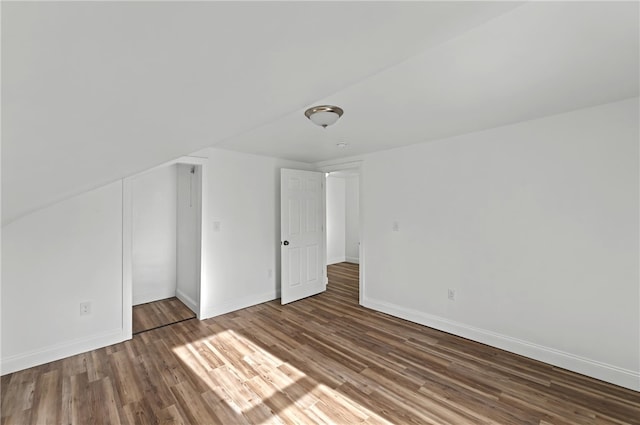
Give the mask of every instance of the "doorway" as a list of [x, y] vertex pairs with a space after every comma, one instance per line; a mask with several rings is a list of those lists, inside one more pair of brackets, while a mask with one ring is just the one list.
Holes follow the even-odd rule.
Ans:
[[359, 219], [359, 175], [356, 169], [327, 173], [326, 179], [327, 255], [327, 265], [344, 262], [359, 264], [359, 248], [360, 242]]
[[[323, 168], [321, 172], [281, 169], [281, 243], [281, 303], [284, 304], [324, 292], [331, 281], [330, 273], [341, 268], [333, 266], [339, 263], [345, 266], [344, 270], [355, 276], [354, 301], [362, 305], [363, 288], [362, 269], [359, 265], [363, 261], [362, 235], [360, 231], [362, 219], [360, 193], [361, 176], [359, 163], [352, 163], [347, 166], [333, 166], [329, 169]], [[324, 283], [320, 280], [320, 268], [324, 278]]]
[[328, 271], [329, 283], [338, 281], [342, 284], [355, 285], [354, 292], [357, 299], [361, 301], [362, 296], [361, 265], [361, 254], [362, 250], [361, 239], [360, 184], [361, 178], [359, 165], [355, 166], [351, 165], [346, 167], [340, 166], [334, 170], [326, 172], [326, 184], [327, 250], [326, 254]]
[[131, 335], [197, 317], [200, 305], [201, 233], [202, 201], [202, 178], [203, 164], [174, 161], [125, 180], [123, 226], [125, 245], [123, 261], [124, 283], [129, 282], [131, 298], [128, 308], [123, 304], [123, 327], [126, 326], [128, 315]]

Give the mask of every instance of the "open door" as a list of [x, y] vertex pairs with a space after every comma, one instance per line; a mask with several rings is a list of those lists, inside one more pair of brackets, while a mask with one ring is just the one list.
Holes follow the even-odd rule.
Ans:
[[281, 169], [281, 303], [285, 304], [323, 292], [326, 288], [324, 281], [325, 236], [324, 231], [325, 212], [324, 205], [324, 173], [287, 169]]

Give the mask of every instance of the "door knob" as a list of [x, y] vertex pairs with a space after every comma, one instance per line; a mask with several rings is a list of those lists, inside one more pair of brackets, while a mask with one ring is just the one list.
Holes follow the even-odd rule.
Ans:
[[289, 245], [289, 241], [285, 240], [283, 243], [284, 246], [285, 244], [285, 246]]

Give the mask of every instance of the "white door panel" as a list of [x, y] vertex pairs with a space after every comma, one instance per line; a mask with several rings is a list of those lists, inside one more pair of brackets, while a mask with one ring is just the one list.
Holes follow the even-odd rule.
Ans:
[[284, 304], [319, 293], [325, 290], [324, 277], [324, 224], [324, 173], [297, 170], [281, 169], [281, 302]]

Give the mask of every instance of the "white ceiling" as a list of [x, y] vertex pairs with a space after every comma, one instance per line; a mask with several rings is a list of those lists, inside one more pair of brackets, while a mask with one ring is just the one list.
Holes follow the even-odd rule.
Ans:
[[[526, 4], [443, 43], [433, 46], [403, 62], [315, 102], [319, 104], [336, 104], [344, 109], [344, 115], [335, 125], [323, 130], [306, 119], [303, 108], [264, 126], [225, 141], [219, 146], [246, 152], [273, 155], [306, 162], [314, 162], [366, 153], [485, 129], [638, 96], [639, 66], [639, 30], [638, 3], [538, 3]], [[348, 143], [346, 150], [335, 147], [338, 142]]]
[[[527, 4], [495, 2], [126, 2], [2, 3], [2, 211], [4, 223], [58, 200], [138, 172], [209, 145], [312, 162], [393, 147], [506, 124], [638, 95], [638, 3], [541, 3]], [[313, 125], [302, 114], [308, 105], [334, 103], [346, 109], [342, 120], [325, 130]], [[341, 151], [334, 146], [340, 140], [350, 144]]]

